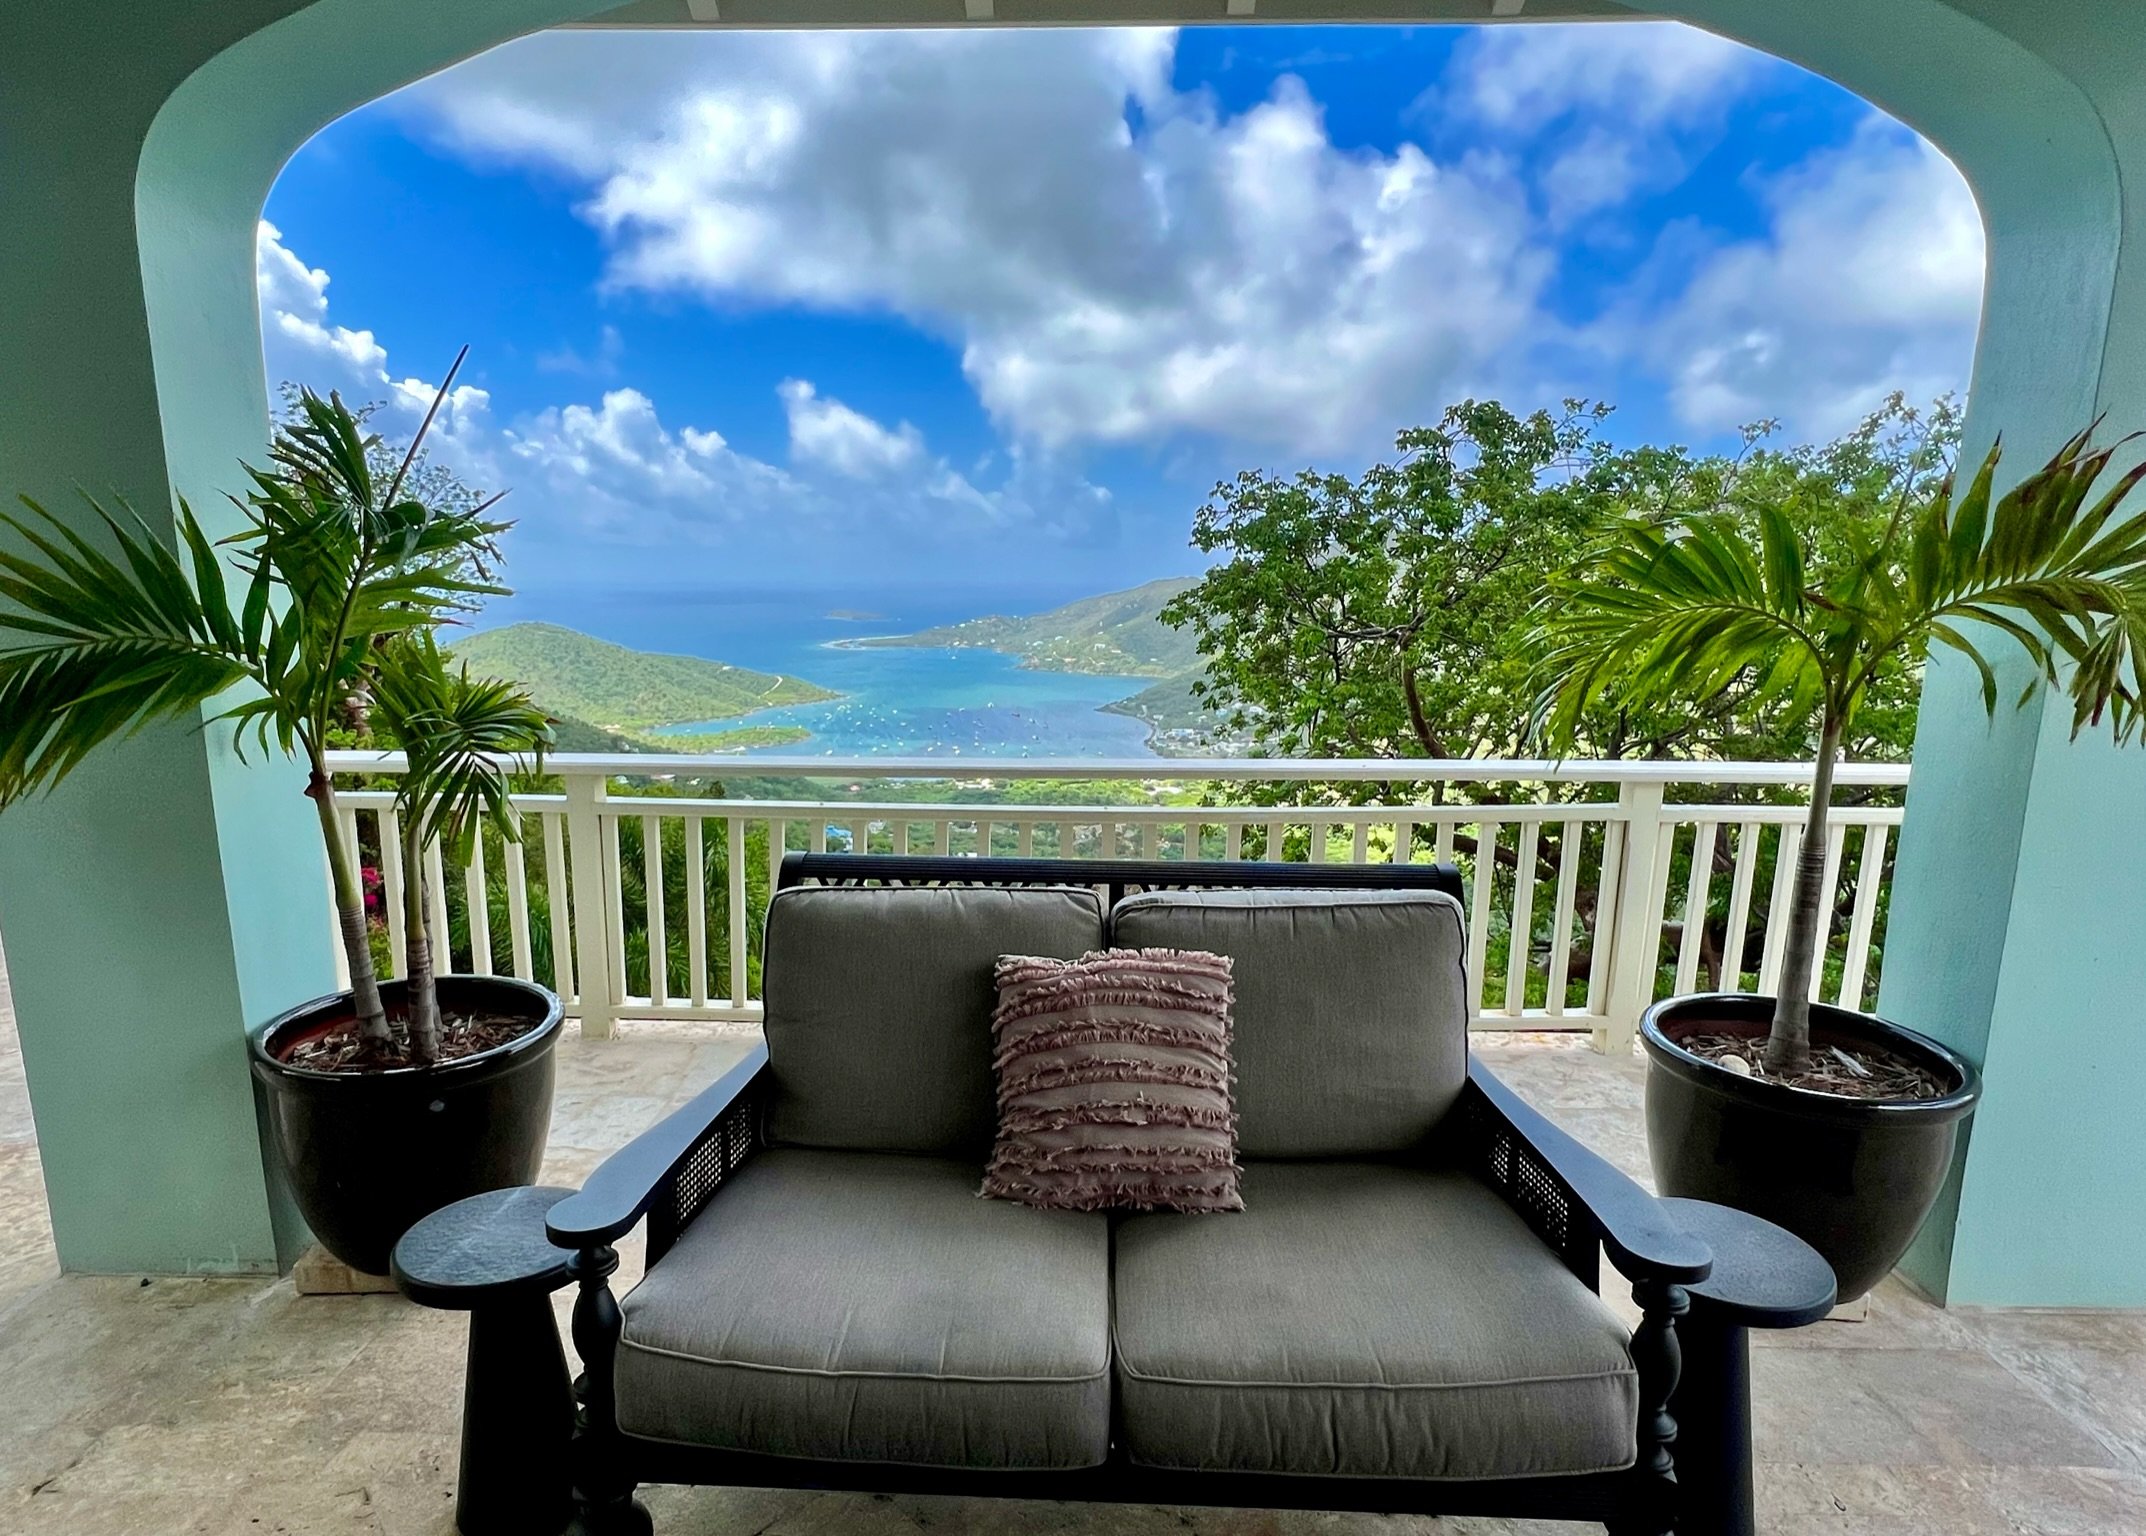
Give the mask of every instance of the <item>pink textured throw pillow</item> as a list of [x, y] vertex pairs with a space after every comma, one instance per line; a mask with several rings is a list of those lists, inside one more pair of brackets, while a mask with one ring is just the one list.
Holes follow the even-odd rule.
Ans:
[[997, 964], [998, 1003], [993, 1018], [998, 1106], [997, 1138], [981, 1193], [1045, 1208], [1088, 1210], [1112, 1208], [1213, 1212], [1241, 1210], [1230, 1048], [1231, 959], [1206, 952], [1148, 949], [1092, 952], [1074, 960], [1006, 955]]

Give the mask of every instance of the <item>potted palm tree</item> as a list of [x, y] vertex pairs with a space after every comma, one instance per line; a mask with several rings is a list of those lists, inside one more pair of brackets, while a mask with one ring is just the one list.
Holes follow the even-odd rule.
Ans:
[[1642, 1016], [1650, 1154], [1661, 1192], [1735, 1205], [1775, 1221], [1808, 1240], [1834, 1264], [1843, 1301], [1858, 1297], [1895, 1265], [1927, 1215], [1948, 1168], [1958, 1127], [1980, 1092], [1975, 1066], [1943, 1044], [1866, 1013], [1811, 1002], [1814, 970], [1824, 947], [1827, 828], [1839, 745], [1882, 667], [1921, 664], [1933, 642], [1962, 654], [1979, 672], [1986, 709], [2000, 707], [1999, 661], [2014, 651], [2029, 664], [2023, 702], [2044, 685], [2069, 692], [2075, 733], [2099, 723], [2124, 742], [2140, 726], [2141, 648], [2146, 646], [2146, 514], [2122, 511], [2146, 466], [2108, 477], [2111, 452], [2081, 434], [2006, 494], [1994, 492], [1999, 455], [1994, 447], [1957, 501], [1951, 487], [1918, 507], [1905, 498], [1876, 533], [1818, 547], [1779, 504], [1725, 505], [1694, 515], [1629, 517], [1613, 527], [1595, 558], [1545, 596], [1534, 635], [1541, 669], [1533, 725], [1554, 751], [1571, 748], [1590, 709], [1671, 703], [1702, 709], [1729, 687], [1748, 687], [1807, 719], [1816, 766], [1790, 911], [1768, 915], [1784, 925], [1778, 997], [1717, 993], [1659, 1001]]
[[502, 589], [486, 575], [488, 551], [504, 528], [490, 508], [429, 505], [406, 490], [453, 371], [395, 471], [375, 473], [380, 446], [341, 400], [307, 394], [236, 502], [245, 526], [217, 545], [182, 500], [172, 549], [129, 509], [89, 504], [105, 538], [92, 540], [27, 500], [28, 517], [0, 516], [19, 545], [0, 554], [0, 807], [50, 787], [101, 744], [156, 719], [199, 719], [205, 707], [247, 748], [301, 756], [318, 814], [350, 988], [283, 1013], [249, 1035], [253, 1068], [266, 1090], [269, 1125], [303, 1213], [326, 1248], [357, 1270], [384, 1274], [393, 1241], [422, 1215], [463, 1196], [535, 1178], [548, 1127], [560, 1003], [546, 988], [503, 978], [433, 976], [434, 942], [421, 917], [410, 928], [409, 980], [382, 984], [375, 969], [356, 849], [347, 842], [325, 753], [360, 700], [409, 758], [397, 797], [416, 850], [435, 839], [464, 850], [481, 821], [517, 836], [497, 753], [542, 753], [549, 723], [518, 690], [452, 669], [431, 638], [435, 627]]

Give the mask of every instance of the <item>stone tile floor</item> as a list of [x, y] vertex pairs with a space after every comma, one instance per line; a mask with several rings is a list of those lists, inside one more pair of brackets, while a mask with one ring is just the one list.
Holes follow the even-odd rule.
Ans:
[[[347, 1536], [445, 1536], [450, 1531], [464, 1320], [384, 1296], [300, 1298], [287, 1281], [60, 1278], [53, 1259], [19, 1050], [0, 974], [0, 1217], [10, 1238], [0, 1256], [0, 1533], [79, 1536], [300, 1533]], [[1890, 1281], [1874, 1295], [1867, 1320], [1763, 1337], [1754, 1365], [1761, 1529], [1777, 1536], [2146, 1536], [2146, 1315], [1944, 1311]], [[1061, 1532], [1068, 1536], [1397, 1536], [1439, 1532], [1511, 1535], [1587, 1529], [1542, 1523], [1011, 1504], [980, 1501], [657, 1488], [646, 1492], [662, 1536], [894, 1536]], [[736, 1061], [746, 1038], [703, 1028], [629, 1025], [616, 1041], [565, 1040], [546, 1182], [576, 1183], [612, 1148]], [[1605, 1060], [1565, 1042], [1485, 1040], [1481, 1052], [1536, 1104], [1634, 1174], [1645, 1176], [1638, 1060]], [[624, 1280], [639, 1272], [639, 1252], [626, 1251]]]

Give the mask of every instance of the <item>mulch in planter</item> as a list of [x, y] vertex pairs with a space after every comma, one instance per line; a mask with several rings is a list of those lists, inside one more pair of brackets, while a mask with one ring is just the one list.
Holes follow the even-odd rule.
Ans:
[[1846, 1045], [1813, 1039], [1808, 1066], [1793, 1072], [1774, 1072], [1764, 1061], [1765, 1033], [1698, 1032], [1677, 1036], [1677, 1045], [1716, 1064], [1734, 1056], [1750, 1068], [1751, 1079], [1836, 1096], [1868, 1100], [1912, 1101], [1938, 1098], [1954, 1085], [1913, 1058], [1862, 1042]]
[[[344, 1021], [296, 1042], [280, 1056], [287, 1065], [318, 1071], [357, 1074], [407, 1069], [421, 1065], [408, 1054], [407, 1034], [401, 1017], [391, 1013], [388, 1021], [397, 1034], [390, 1046], [382, 1048], [361, 1039], [354, 1020]], [[439, 1063], [451, 1062], [505, 1044], [539, 1026], [543, 1021], [501, 1014], [460, 1014], [441, 1010]]]

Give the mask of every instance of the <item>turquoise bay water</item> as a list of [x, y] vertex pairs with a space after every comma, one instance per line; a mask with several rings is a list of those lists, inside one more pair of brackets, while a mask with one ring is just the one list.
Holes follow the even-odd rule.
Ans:
[[962, 592], [818, 591], [806, 592], [576, 594], [571, 600], [524, 600], [486, 614], [489, 622], [540, 617], [638, 649], [682, 653], [802, 678], [843, 695], [837, 700], [761, 711], [747, 716], [670, 725], [668, 734], [708, 733], [751, 725], [796, 726], [812, 732], [810, 741], [762, 750], [784, 756], [1148, 757], [1146, 727], [1137, 719], [1101, 712], [1103, 706], [1142, 690], [1151, 679], [1023, 670], [1014, 656], [974, 649], [865, 648], [848, 643], [871, 634], [909, 633], [987, 611], [1034, 611], [1065, 599], [1003, 597], [994, 605]]
[[844, 694], [837, 700], [760, 711], [744, 717], [668, 727], [668, 733], [686, 734], [760, 725], [801, 727], [813, 733], [808, 742], [756, 750], [778, 755], [875, 756], [1065, 757], [1121, 758], [1150, 756], [1142, 721], [1102, 711], [1102, 706], [1141, 690], [1148, 679], [1022, 670], [1014, 657], [983, 650], [825, 647], [801, 671], [813, 681]]

